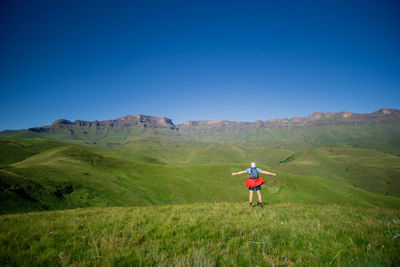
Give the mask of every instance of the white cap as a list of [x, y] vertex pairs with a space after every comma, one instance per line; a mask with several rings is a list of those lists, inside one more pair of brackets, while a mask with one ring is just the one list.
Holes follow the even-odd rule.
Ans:
[[254, 162], [252, 162], [251, 165], [252, 168], [255, 168], [256, 167], [256, 163]]

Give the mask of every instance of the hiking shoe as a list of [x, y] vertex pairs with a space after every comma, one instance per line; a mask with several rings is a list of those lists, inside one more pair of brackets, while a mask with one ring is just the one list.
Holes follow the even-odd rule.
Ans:
[[249, 206], [252, 207], [253, 207], [252, 203], [249, 203]]
[[262, 207], [264, 206], [262, 202], [259, 202], [258, 201], [257, 206]]

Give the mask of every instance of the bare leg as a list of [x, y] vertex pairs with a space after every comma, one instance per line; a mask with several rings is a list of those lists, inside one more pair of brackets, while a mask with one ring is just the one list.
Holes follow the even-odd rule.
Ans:
[[257, 192], [259, 203], [263, 203], [262, 202], [261, 190], [257, 190]]
[[252, 203], [253, 201], [253, 195], [254, 191], [250, 190], [249, 191], [249, 202]]

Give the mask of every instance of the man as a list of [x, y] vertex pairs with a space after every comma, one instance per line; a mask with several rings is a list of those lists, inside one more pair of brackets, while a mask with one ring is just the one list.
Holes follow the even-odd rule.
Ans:
[[270, 172], [264, 171], [256, 167], [256, 163], [252, 161], [251, 166], [252, 167], [245, 170], [236, 173], [232, 173], [232, 175], [237, 175], [246, 173], [249, 174], [249, 179], [247, 179], [245, 185], [249, 190], [249, 205], [252, 206], [254, 190], [255, 188], [258, 196], [258, 202], [257, 206], [263, 206], [261, 192], [260, 193], [261, 188], [261, 185], [265, 183], [265, 181], [263, 178], [259, 177], [259, 174], [262, 173], [269, 175], [276, 176], [276, 174]]

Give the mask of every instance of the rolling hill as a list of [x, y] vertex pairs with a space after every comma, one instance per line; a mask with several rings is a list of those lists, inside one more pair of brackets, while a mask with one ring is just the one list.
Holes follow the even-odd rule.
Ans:
[[[182, 150], [177, 147], [166, 146], [162, 144], [156, 147], [155, 143], [151, 143], [150, 151], [159, 151], [153, 154], [143, 152], [144, 145], [140, 144], [140, 151], [129, 152], [131, 144], [120, 149], [86, 146], [57, 142], [55, 146], [33, 155], [26, 154], [24, 160], [0, 166], [1, 190], [1, 213], [97, 206], [138, 206], [203, 202], [246, 201], [248, 193], [243, 185], [246, 177], [232, 177], [231, 173], [248, 167], [242, 161], [249, 162], [248, 151], [237, 145], [217, 144], [183, 146]], [[292, 202], [365, 206], [400, 207], [400, 198], [371, 193], [342, 181], [321, 177], [290, 174], [286, 172], [278, 172], [278, 177], [266, 177], [268, 182], [263, 192], [266, 201], [271, 203]], [[3, 147], [14, 146], [19, 142], [31, 142], [31, 150], [37, 150], [49, 141], [44, 140], [7, 139], [2, 141]], [[268, 153], [279, 155], [282, 160], [288, 157], [288, 152], [266, 149], [259, 151], [260, 155]], [[268, 157], [258, 166], [267, 170], [277, 160]], [[224, 155], [235, 154], [227, 159]]]
[[338, 181], [343, 181], [371, 192], [388, 195], [400, 196], [400, 157], [387, 154], [375, 150], [365, 149], [358, 149], [347, 147], [322, 147], [313, 149], [297, 152], [275, 166], [279, 170], [289, 173], [327, 178]]

